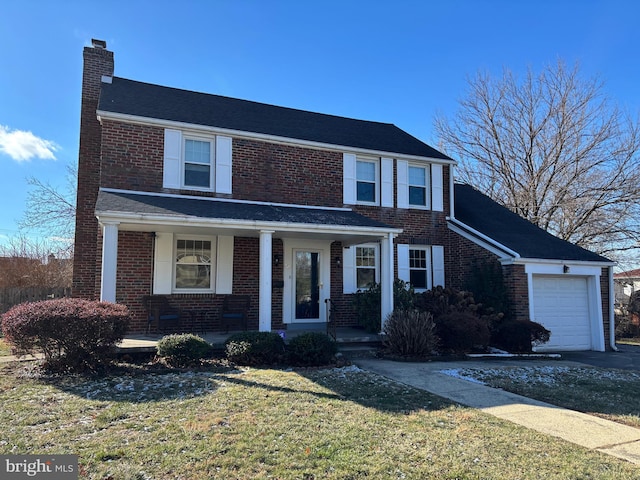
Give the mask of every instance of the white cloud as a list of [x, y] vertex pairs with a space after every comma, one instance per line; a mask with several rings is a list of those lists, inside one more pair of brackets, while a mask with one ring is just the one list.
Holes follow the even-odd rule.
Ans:
[[0, 153], [4, 153], [13, 159], [19, 162], [28, 161], [34, 158], [56, 160], [54, 153], [60, 147], [54, 142], [37, 137], [31, 131], [13, 130], [6, 126], [0, 125]]

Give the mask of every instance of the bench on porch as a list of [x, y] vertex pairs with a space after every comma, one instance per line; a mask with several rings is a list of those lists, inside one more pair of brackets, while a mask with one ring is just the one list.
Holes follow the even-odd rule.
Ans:
[[230, 327], [242, 328], [242, 330], [247, 330], [248, 326], [248, 313], [250, 306], [250, 295], [229, 295], [224, 298], [222, 307], [220, 311], [220, 319], [221, 329], [224, 329], [225, 333], [228, 333]]
[[147, 312], [147, 333], [150, 333], [151, 327], [155, 326], [156, 331], [164, 332], [169, 331], [179, 331], [184, 327], [183, 322], [183, 318], [188, 315], [193, 325], [193, 320], [194, 312], [182, 310], [172, 305], [169, 301], [168, 297], [164, 295], [145, 295], [142, 299]]

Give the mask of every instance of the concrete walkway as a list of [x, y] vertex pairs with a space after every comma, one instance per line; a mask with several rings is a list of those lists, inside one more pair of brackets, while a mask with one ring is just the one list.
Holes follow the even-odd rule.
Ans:
[[[569, 410], [504, 391], [439, 373], [440, 370], [471, 368], [497, 368], [511, 366], [523, 366], [522, 360], [517, 363], [505, 361], [480, 361], [411, 363], [377, 359], [360, 358], [353, 361], [359, 367], [407, 385], [412, 386], [515, 423], [555, 437], [635, 463], [640, 465], [640, 429], [620, 424], [590, 415]], [[577, 363], [560, 361], [553, 361], [554, 366], [585, 366]], [[526, 361], [526, 366], [549, 365], [549, 362]]]

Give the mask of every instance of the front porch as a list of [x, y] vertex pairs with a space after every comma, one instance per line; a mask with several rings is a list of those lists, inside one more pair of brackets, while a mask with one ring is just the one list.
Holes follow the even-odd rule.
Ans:
[[[349, 327], [336, 327], [336, 341], [340, 350], [359, 347], [374, 347], [379, 346], [381, 342], [381, 338], [379, 334], [368, 333], [359, 328]], [[166, 334], [154, 333], [150, 334], [128, 334], [118, 346], [118, 353], [123, 354], [146, 353], [152, 353], [156, 351], [157, 343]], [[199, 335], [217, 350], [224, 350], [224, 344], [227, 339], [238, 331], [231, 331], [227, 333], [219, 332], [210, 332]], [[326, 334], [325, 330], [311, 329], [284, 330], [285, 342], [299, 335], [312, 331], [321, 331]]]

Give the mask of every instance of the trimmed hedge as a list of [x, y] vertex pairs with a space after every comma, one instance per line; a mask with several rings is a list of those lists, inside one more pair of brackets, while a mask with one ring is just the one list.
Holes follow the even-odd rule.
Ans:
[[490, 333], [487, 321], [469, 312], [454, 312], [442, 315], [436, 318], [436, 332], [441, 341], [441, 348], [446, 351], [450, 351], [458, 353], [469, 352], [473, 351], [477, 349], [486, 350], [490, 342]]
[[191, 364], [200, 362], [204, 358], [210, 354], [212, 346], [202, 338], [193, 334], [171, 334], [163, 337], [157, 344], [157, 354], [161, 357], [170, 365], [178, 367], [185, 367]]
[[23, 303], [12, 308], [2, 316], [2, 330], [15, 355], [22, 356], [29, 354], [42, 353], [45, 358], [44, 368], [51, 371], [82, 372], [88, 370], [94, 371], [105, 366], [112, 360], [116, 344], [122, 340], [127, 330], [129, 322], [129, 311], [126, 306], [107, 302], [90, 301], [76, 298], [65, 298], [36, 302]]
[[512, 353], [528, 353], [532, 352], [532, 348], [548, 342], [552, 333], [540, 324], [529, 320], [507, 320], [497, 325], [492, 333], [491, 339], [494, 346]]
[[278, 364], [283, 362], [286, 358], [285, 349], [285, 344], [283, 339], [277, 332], [265, 332], [248, 331], [236, 333], [230, 336], [225, 343], [225, 347], [227, 358], [231, 361], [239, 365], [253, 366]]
[[316, 366], [327, 365], [334, 359], [337, 352], [337, 344], [325, 334], [320, 332], [307, 332], [291, 339], [287, 347], [289, 360], [293, 365]]

